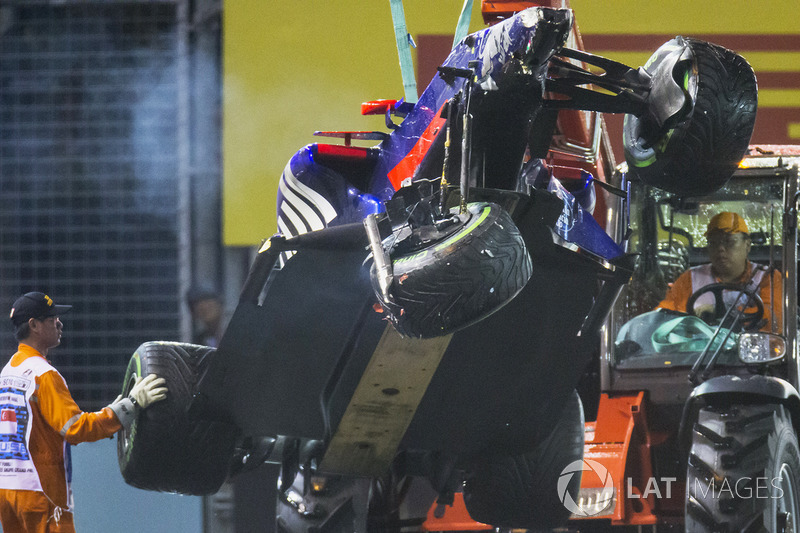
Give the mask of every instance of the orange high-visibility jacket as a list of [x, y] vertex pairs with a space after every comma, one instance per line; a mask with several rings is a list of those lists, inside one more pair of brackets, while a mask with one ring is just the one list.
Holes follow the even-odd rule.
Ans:
[[[782, 316], [782, 280], [781, 273], [775, 269], [770, 276], [764, 276], [759, 285], [758, 293], [764, 305], [764, 319], [768, 320], [763, 330], [770, 331], [771, 327], [772, 309], [774, 308], [777, 330], [781, 332]], [[694, 287], [692, 281], [692, 269], [685, 272], [672, 284], [665, 297], [656, 307], [663, 308], [682, 312], [686, 312], [686, 307], [691, 295], [702, 287]], [[745, 284], [752, 274], [753, 264], [749, 260], [746, 270], [735, 284]], [[772, 305], [772, 297], [774, 293], [775, 306]], [[720, 283], [718, 278], [714, 281]]]
[[[70, 484], [67, 471], [71, 468], [65, 458], [65, 442], [72, 445], [84, 442], [90, 442], [113, 436], [122, 426], [114, 412], [108, 407], [93, 413], [82, 412], [72, 397], [65, 381], [56, 368], [43, 373], [36, 378], [36, 389], [31, 398], [31, 427], [29, 448], [43, 491], [53, 504], [61, 507], [65, 510], [71, 509], [72, 502]], [[29, 358], [36, 357], [45, 358], [37, 350], [21, 342], [17, 351], [11, 359], [9, 365], [16, 367]]]

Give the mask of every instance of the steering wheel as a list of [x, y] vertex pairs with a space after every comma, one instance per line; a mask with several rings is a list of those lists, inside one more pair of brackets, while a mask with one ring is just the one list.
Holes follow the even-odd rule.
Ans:
[[[727, 310], [723, 297], [723, 291], [729, 290], [739, 292], [742, 290], [742, 285], [731, 283], [713, 283], [705, 286], [695, 291], [687, 301], [686, 312], [690, 314], [695, 314], [694, 307], [695, 302], [703, 295], [709, 292], [713, 294], [715, 300], [714, 307], [713, 318], [722, 320]], [[764, 305], [762, 300], [758, 294], [754, 293], [747, 302], [747, 306], [757, 308], [753, 311], [749, 312], [742, 312], [742, 317], [740, 323], [743, 330], [748, 330], [757, 328], [763, 317], [764, 313]]]

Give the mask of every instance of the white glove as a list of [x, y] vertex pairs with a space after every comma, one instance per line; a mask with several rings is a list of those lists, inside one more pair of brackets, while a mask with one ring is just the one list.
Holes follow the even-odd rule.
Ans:
[[124, 398], [120, 394], [108, 407], [113, 411], [122, 425], [127, 431], [131, 426], [136, 417], [136, 410], [132, 401], [128, 398]]
[[144, 378], [138, 377], [129, 394], [129, 398], [133, 401], [134, 405], [137, 405], [142, 408], [146, 408], [154, 403], [165, 399], [168, 391], [165, 385], [166, 382], [164, 378], [158, 378], [155, 374], [151, 374]]

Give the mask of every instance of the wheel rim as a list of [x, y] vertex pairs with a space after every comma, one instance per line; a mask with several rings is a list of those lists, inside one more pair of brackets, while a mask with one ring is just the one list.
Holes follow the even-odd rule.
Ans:
[[781, 492], [780, 497], [774, 500], [774, 515], [776, 518], [777, 531], [784, 532], [792, 532], [797, 533], [798, 508], [795, 481], [794, 475], [790, 466], [784, 463], [781, 467], [778, 475]]
[[[130, 436], [134, 431], [134, 427], [136, 423], [135, 419], [129, 428], [122, 428], [119, 433], [119, 438], [122, 445], [123, 451], [125, 455], [127, 455], [130, 442]], [[138, 376], [137, 376], [135, 372], [130, 375], [129, 380], [123, 389], [124, 393], [129, 393], [135, 383]]]

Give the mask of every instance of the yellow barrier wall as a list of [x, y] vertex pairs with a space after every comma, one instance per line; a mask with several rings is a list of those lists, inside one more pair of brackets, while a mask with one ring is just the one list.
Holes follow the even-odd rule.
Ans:
[[[699, 38], [727, 47], [741, 54], [754, 67], [759, 87], [759, 108], [752, 142], [760, 144], [800, 144], [800, 21], [798, 0], [771, 0], [755, 2], [740, 0], [709, 0], [702, 2], [685, 0], [657, 3], [622, 0], [599, 2], [595, 0], [571, 0], [587, 50], [633, 65], [643, 64], [655, 48], [676, 35]], [[618, 160], [622, 157], [620, 137], [621, 117], [606, 117]]]
[[[359, 114], [361, 101], [404, 96], [388, 0], [293, 0], [289, 2], [267, 2], [263, 0], [225, 0], [224, 5], [223, 228], [225, 245], [252, 245], [275, 232], [275, 203], [278, 179], [289, 158], [301, 147], [314, 141], [337, 142], [311, 136], [315, 130], [385, 130], [382, 117], [364, 117]], [[725, 1], [721, 0], [654, 2], [635, 0], [571, 0], [587, 50], [634, 65], [641, 65], [658, 45], [678, 34], [702, 38], [734, 49], [751, 62], [759, 79], [760, 103], [754, 142], [800, 142], [800, 0]], [[459, 0], [436, 0], [434, 10], [429, 0], [404, 0], [408, 30], [417, 41], [436, 35], [452, 36], [463, 1]], [[479, 0], [474, 1], [471, 32], [483, 28]], [[418, 81], [420, 94], [428, 79]], [[618, 124], [619, 116], [608, 122]]]
[[[225, 245], [252, 245], [276, 232], [276, 195], [279, 176], [289, 159], [298, 149], [312, 142], [339, 142], [311, 136], [315, 130], [386, 130], [382, 117], [360, 116], [360, 104], [367, 100], [404, 97], [389, 0], [293, 0], [286, 2], [269, 2], [262, 0], [225, 0], [223, 8], [223, 176], [223, 232]], [[410, 34], [453, 34], [463, 3], [461, 0], [437, 0], [434, 10], [426, 0], [404, 0], [406, 20]], [[480, 1], [476, 0], [473, 9], [472, 32], [483, 27], [480, 15]], [[418, 82], [420, 94], [426, 84]]]

